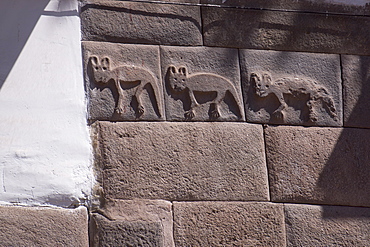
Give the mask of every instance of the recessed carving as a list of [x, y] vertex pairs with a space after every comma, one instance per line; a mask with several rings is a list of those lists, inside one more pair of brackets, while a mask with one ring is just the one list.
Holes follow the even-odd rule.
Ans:
[[[208, 73], [196, 73], [189, 75], [185, 67], [176, 68], [175, 66], [169, 66], [167, 71], [166, 80], [170, 90], [170, 93], [174, 95], [179, 94], [185, 94], [189, 102], [189, 107], [183, 107], [189, 110], [185, 110], [184, 117], [187, 120], [191, 120], [198, 114], [196, 110], [200, 105], [210, 101], [211, 103], [209, 111], [209, 118], [212, 120], [216, 120], [221, 117], [220, 110], [220, 104], [225, 101], [228, 94], [231, 95], [233, 108], [238, 119], [242, 119], [243, 115], [242, 110], [243, 112], [242, 104], [239, 99], [235, 86], [227, 79], [216, 74]], [[182, 96], [183, 104], [187, 104]]]
[[126, 107], [123, 102], [124, 90], [134, 88], [131, 105], [135, 110], [137, 118], [139, 118], [145, 113], [145, 105], [142, 101], [142, 94], [144, 90], [151, 90], [153, 93], [152, 105], [159, 119], [163, 116], [162, 109], [162, 103], [160, 89], [154, 75], [146, 69], [133, 65], [124, 65], [111, 69], [110, 64], [110, 60], [107, 56], [100, 60], [97, 56], [90, 56], [90, 63], [95, 83], [108, 86], [109, 83], [114, 83], [114, 88], [118, 94], [115, 107], [115, 113], [121, 116], [124, 112]]
[[[279, 103], [276, 109], [272, 113], [273, 117], [279, 119], [283, 122], [286, 122], [284, 111], [288, 106], [286, 98], [291, 97], [298, 100], [305, 99], [305, 104], [308, 109], [308, 121], [314, 123], [318, 121], [319, 109], [322, 108], [336, 121], [338, 121], [337, 113], [333, 99], [326, 88], [315, 81], [311, 79], [290, 77], [283, 77], [273, 81], [271, 75], [265, 72], [260, 73], [251, 73], [250, 80], [251, 85], [254, 89], [254, 93], [259, 97], [266, 98], [271, 95], [275, 96]], [[293, 105], [298, 103], [293, 101], [290, 103]]]

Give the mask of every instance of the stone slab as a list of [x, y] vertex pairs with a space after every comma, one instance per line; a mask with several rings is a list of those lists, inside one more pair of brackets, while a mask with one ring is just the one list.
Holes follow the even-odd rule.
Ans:
[[287, 246], [370, 246], [370, 227], [370, 208], [343, 207], [339, 206], [323, 206], [286, 204], [285, 206], [287, 242]]
[[278, 50], [332, 53], [364, 55], [370, 55], [370, 37], [368, 33], [370, 26], [369, 18], [362, 16], [355, 16], [328, 14], [304, 13], [300, 13], [281, 11], [270, 11], [227, 8], [203, 7], [202, 12], [204, 44], [208, 46], [217, 46], [239, 48], [266, 49]]
[[156, 44], [181, 45], [202, 45], [201, 21], [200, 14], [200, 7], [196, 6], [187, 6], [171, 4], [142, 3], [138, 2], [122, 1], [90, 1], [91, 3], [84, 5], [81, 9], [82, 35], [83, 40], [116, 42], [127, 43]]
[[366, 129], [342, 128], [295, 127], [282, 126], [278, 127], [269, 127], [265, 129], [266, 153], [268, 166], [271, 198], [272, 201], [281, 202], [313, 203], [324, 204], [356, 206], [370, 206], [370, 180], [368, 179], [370, 176], [370, 146], [368, 145], [370, 137], [370, 130]]
[[[85, 80], [86, 88], [89, 98], [88, 108], [90, 120], [111, 120], [115, 121], [128, 120], [164, 120], [165, 116], [163, 98], [163, 89], [159, 67], [159, 46], [124, 44], [117, 44], [102, 42], [83, 42], [83, 52]], [[141, 102], [143, 112], [140, 112], [139, 101]], [[109, 68], [107, 68], [107, 59], [109, 59]]]
[[174, 246], [173, 236], [172, 203], [160, 200], [109, 200], [101, 210], [103, 214], [95, 213], [92, 214], [93, 221], [91, 225], [91, 246], [165, 246], [167, 247]]
[[[320, 54], [297, 52], [269, 51], [256, 50], [240, 50], [240, 64], [241, 68], [247, 121], [260, 123], [284, 124], [314, 126], [342, 126], [342, 85], [341, 78], [340, 59], [339, 55], [331, 54]], [[252, 75], [256, 73], [257, 79]]]
[[355, 127], [370, 128], [370, 56], [360, 56], [342, 55], [343, 81], [343, 88], [344, 94], [343, 98], [344, 104], [344, 126]]
[[138, 122], [134, 123], [119, 123], [99, 122], [93, 128], [98, 128], [99, 140], [96, 162], [98, 175], [98, 181], [101, 181], [106, 198], [127, 199], [137, 198], [175, 200], [268, 200], [267, 174], [264, 155], [262, 127], [257, 125], [236, 123], [195, 123], [197, 124], [161, 122], [151, 123]]
[[89, 246], [88, 239], [88, 217], [86, 208], [82, 207], [75, 209], [67, 209], [39, 207], [0, 206], [0, 240], [1, 246], [72, 246]]
[[[240, 85], [240, 76], [238, 56], [238, 51], [235, 49], [231, 49], [204, 47], [179, 47], [161, 46], [161, 62], [163, 81], [165, 85], [165, 99], [167, 120], [180, 121], [186, 120], [193, 121], [240, 121], [245, 120]], [[215, 111], [216, 107], [220, 110]], [[191, 116], [191, 111], [194, 116]]]
[[246, 8], [259, 9], [266, 9], [286, 11], [286, 10], [293, 11], [308, 12], [331, 13], [339, 14], [362, 15], [370, 15], [370, 4], [366, 4], [366, 0], [354, 1], [333, 1], [327, 0], [322, 1], [302, 0], [277, 0], [273, 1], [257, 0], [247, 0], [249, 1], [241, 0], [201, 0], [201, 4], [212, 4], [224, 6], [230, 6]]
[[176, 246], [274, 246], [285, 246], [285, 239], [284, 218], [283, 205], [269, 203], [247, 202], [174, 202], [174, 234]]

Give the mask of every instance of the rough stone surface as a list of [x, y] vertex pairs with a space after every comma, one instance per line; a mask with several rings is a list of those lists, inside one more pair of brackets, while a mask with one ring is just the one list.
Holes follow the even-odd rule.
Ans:
[[[294, 52], [251, 50], [240, 50], [240, 60], [242, 75], [242, 81], [245, 99], [246, 117], [248, 122], [283, 124], [331, 126], [342, 126], [342, 87], [341, 80], [340, 59], [339, 55], [329, 54], [318, 54]], [[271, 83], [268, 79], [264, 74], [268, 74], [271, 78]], [[253, 77], [253, 72], [258, 77]], [[285, 102], [285, 108], [282, 108]]]
[[158, 200], [109, 200], [101, 210], [105, 216], [94, 212], [93, 217], [91, 239], [91, 246], [165, 246], [167, 247], [174, 246], [173, 237], [172, 205], [170, 202]]
[[344, 126], [370, 128], [370, 57], [345, 55], [342, 58], [343, 77], [344, 103]]
[[144, 3], [125, 1], [90, 1], [91, 3], [84, 5], [81, 10], [81, 16], [83, 40], [88, 40], [130, 43], [186, 45], [202, 45], [202, 41], [200, 11], [200, 7], [169, 4]]
[[347, 1], [340, 1], [342, 0], [334, 1], [327, 0], [322, 1], [308, 0], [277, 0], [273, 1], [257, 0], [247, 0], [249, 1], [241, 0], [201, 0], [201, 3], [206, 4], [215, 4], [225, 6], [232, 6], [248, 8], [262, 9], [285, 10], [302, 11], [306, 11], [324, 13], [337, 13], [357, 15], [370, 15], [370, 4], [365, 4], [367, 0]]
[[107, 198], [128, 199], [136, 198], [177, 200], [268, 200], [267, 175], [264, 154], [262, 127], [257, 125], [236, 123], [198, 123], [194, 124], [182, 123], [116, 123], [100, 122], [93, 128], [98, 128], [99, 136], [99, 148], [97, 160], [98, 181], [101, 182]]
[[82, 207], [75, 209], [60, 209], [52, 208], [30, 207], [6, 206], [2, 206], [0, 209], [0, 240], [1, 246], [75, 246], [88, 246], [88, 217], [86, 208]]
[[370, 246], [370, 227], [370, 208], [359, 208], [351, 207], [329, 206], [297, 205], [287, 204], [285, 206], [287, 242], [287, 246]]
[[247, 202], [249, 203], [237, 202], [174, 202], [174, 234], [176, 246], [274, 246], [285, 246], [285, 237], [284, 220], [283, 205], [269, 203]]
[[235, 49], [213, 48], [207, 47], [171, 47], [165, 46], [161, 48], [161, 63], [163, 80], [165, 85], [165, 98], [167, 119], [178, 121], [186, 120], [197, 121], [240, 121], [245, 119], [240, 86], [240, 75], [238, 57], [238, 51]]
[[[85, 70], [86, 89], [89, 96], [89, 120], [161, 120], [165, 119], [164, 105], [163, 100], [163, 88], [160, 77], [159, 64], [159, 47], [146, 45], [116, 44], [101, 42], [83, 42], [84, 72]], [[108, 58], [110, 68], [107, 70], [107, 62], [106, 58]], [[144, 112], [140, 112], [140, 105], [141, 105]]]
[[370, 146], [368, 145], [370, 137], [370, 130], [364, 129], [342, 128], [322, 128], [314, 127], [308, 128], [279, 126], [281, 127], [268, 127], [265, 131], [266, 148], [270, 185], [271, 201], [288, 202], [311, 203], [357, 206], [370, 206], [370, 165]]
[[370, 37], [368, 33], [370, 26], [369, 18], [360, 16], [335, 15], [329, 14], [297, 13], [278, 11], [270, 11], [239, 9], [225, 8], [203, 7], [202, 12], [204, 40], [204, 44], [208, 46], [216, 46], [244, 48], [265, 49], [296, 51], [301, 51], [366, 55], [370, 55]]

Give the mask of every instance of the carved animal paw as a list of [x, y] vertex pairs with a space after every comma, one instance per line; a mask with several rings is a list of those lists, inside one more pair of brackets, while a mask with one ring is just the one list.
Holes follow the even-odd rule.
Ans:
[[115, 110], [116, 113], [121, 115], [122, 114], [124, 113], [124, 109], [121, 107], [116, 107]]
[[195, 116], [195, 114], [193, 110], [190, 110], [186, 112], [185, 113], [184, 115], [186, 120], [189, 120], [194, 118]]
[[273, 116], [278, 119], [280, 120], [284, 120], [284, 113], [281, 111], [275, 111], [274, 113], [273, 111]]
[[218, 119], [220, 117], [220, 113], [216, 110], [213, 110], [211, 113], [211, 118], [214, 119]]
[[144, 111], [144, 108], [141, 104], [139, 107], [138, 105], [138, 110], [137, 110], [139, 115], [141, 115], [139, 116], [143, 115]]

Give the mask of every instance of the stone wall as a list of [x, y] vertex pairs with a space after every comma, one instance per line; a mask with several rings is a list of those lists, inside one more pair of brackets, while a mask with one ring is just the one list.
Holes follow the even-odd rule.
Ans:
[[332, 1], [292, 1], [185, 0], [156, 3], [145, 1], [90, 1], [83, 2], [81, 9], [85, 85], [89, 100], [89, 120], [92, 127], [95, 153], [95, 170], [98, 183], [90, 223], [90, 245], [96, 246], [369, 246], [370, 200], [370, 147], [369, 143], [370, 89], [370, 5], [363, 3], [336, 3]]

